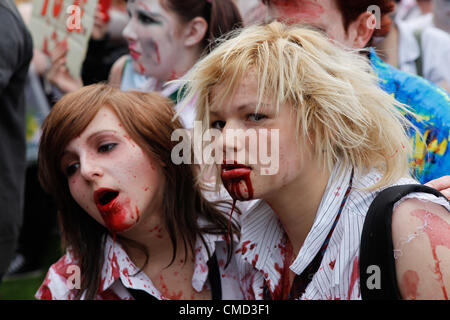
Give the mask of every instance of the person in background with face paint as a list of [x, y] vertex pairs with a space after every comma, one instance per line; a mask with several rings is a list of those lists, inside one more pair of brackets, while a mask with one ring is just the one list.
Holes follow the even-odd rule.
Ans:
[[[407, 155], [410, 150], [405, 129], [409, 123], [401, 113], [410, 113], [407, 108], [377, 86], [378, 79], [370, 72], [370, 65], [363, 56], [334, 45], [321, 33], [310, 28], [289, 27], [278, 22], [264, 26], [251, 26], [223, 43], [198, 63], [187, 77], [186, 102], [194, 96], [198, 119], [203, 122], [203, 127], [218, 129], [216, 154], [224, 161], [219, 167], [221, 180], [234, 200], [247, 201], [255, 199], [241, 216], [241, 242], [237, 251], [242, 252], [242, 280], [249, 299], [361, 299], [359, 258], [378, 255], [385, 257], [394, 265], [392, 270], [381, 268], [381, 278], [393, 276], [400, 299], [447, 299], [450, 288], [450, 237], [450, 202], [434, 189], [422, 186], [409, 176]], [[432, 193], [412, 193], [396, 202], [393, 211], [392, 232], [383, 239], [393, 244], [394, 252], [382, 249], [360, 252], [361, 234], [369, 207], [379, 192], [389, 186], [413, 184], [407, 188], [421, 188]], [[279, 142], [269, 151], [279, 156], [279, 171], [273, 174], [266, 174], [266, 165], [257, 154], [262, 147], [267, 148], [273, 138]], [[246, 135], [235, 136], [236, 130], [252, 130], [258, 138], [256, 148], [247, 141]]]
[[39, 153], [39, 177], [44, 188], [54, 197], [58, 207], [64, 245], [67, 249], [66, 254], [50, 268], [35, 297], [42, 299], [242, 299], [235, 259], [231, 256], [234, 241], [225, 241], [225, 235], [235, 240], [236, 230], [219, 208], [227, 204], [206, 202], [199, 185], [195, 184], [193, 167], [187, 164], [175, 165], [171, 160], [171, 152], [175, 142], [170, 141], [172, 131], [183, 127], [178, 120], [172, 121], [174, 111], [170, 100], [155, 93], [124, 92], [106, 85], [90, 85], [65, 96], [54, 106], [44, 124]]
[[[176, 84], [163, 86], [168, 81], [180, 78], [194, 65], [201, 56], [209, 51], [217, 38], [235, 28], [242, 26], [242, 20], [238, 10], [232, 0], [128, 0], [129, 21], [122, 34], [128, 42], [130, 54], [119, 59], [112, 68], [110, 78], [110, 84], [123, 90], [134, 89], [145, 91], [157, 91], [177, 102], [180, 87]], [[186, 127], [191, 128], [194, 116], [191, 109], [181, 115], [183, 123]]]
[[[391, 94], [400, 102], [409, 106], [413, 112], [419, 115], [419, 121], [407, 116], [419, 131], [413, 129], [409, 130], [410, 142], [414, 148], [410, 160], [410, 168], [413, 175], [423, 184], [450, 174], [450, 150], [448, 142], [450, 134], [450, 100], [447, 92], [420, 77], [400, 71], [382, 61], [376, 54], [374, 48], [370, 48], [368, 55], [373, 69], [380, 79], [380, 85], [382, 89]], [[350, 48], [361, 49], [372, 45], [373, 38], [386, 36], [392, 22], [389, 15], [395, 7], [394, 0], [320, 0], [262, 0], [268, 7], [268, 20], [276, 19], [288, 24], [301, 23], [310, 24], [326, 33], [330, 39]], [[439, 183], [433, 184], [443, 187], [442, 191], [450, 196], [450, 184], [443, 186], [442, 181], [450, 181], [450, 177], [446, 177]], [[379, 16], [375, 16], [370, 10], [371, 6], [379, 9]]]

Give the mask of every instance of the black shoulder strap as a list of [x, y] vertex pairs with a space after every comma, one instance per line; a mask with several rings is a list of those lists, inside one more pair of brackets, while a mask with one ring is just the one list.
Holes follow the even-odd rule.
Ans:
[[154, 296], [150, 294], [145, 291], [139, 289], [127, 288], [127, 289], [132, 296], [135, 300], [149, 300], [158, 301], [158, 299]]
[[[438, 191], [432, 188], [418, 184], [410, 184], [390, 187], [380, 192], [371, 204], [368, 211], [364, 223], [361, 238], [359, 268], [360, 266], [360, 283], [362, 300], [400, 300], [401, 297], [397, 283], [392, 237], [392, 212], [394, 204], [406, 195], [415, 192], [421, 192], [430, 193], [439, 197], [443, 195]], [[371, 266], [375, 266], [379, 268], [381, 278], [379, 288], [369, 285], [367, 280], [373, 274], [367, 270]]]
[[221, 279], [220, 272], [217, 260], [217, 259], [215, 252], [211, 258], [210, 258], [208, 262], [209, 272], [208, 277], [210, 284], [211, 288], [212, 300], [222, 300], [222, 294]]

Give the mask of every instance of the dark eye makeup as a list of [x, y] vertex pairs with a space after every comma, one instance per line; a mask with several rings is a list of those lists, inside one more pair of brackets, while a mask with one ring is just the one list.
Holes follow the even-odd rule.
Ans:
[[161, 25], [162, 23], [162, 21], [160, 21], [141, 11], [138, 11], [137, 15], [138, 19], [141, 23], [145, 25], [156, 24]]

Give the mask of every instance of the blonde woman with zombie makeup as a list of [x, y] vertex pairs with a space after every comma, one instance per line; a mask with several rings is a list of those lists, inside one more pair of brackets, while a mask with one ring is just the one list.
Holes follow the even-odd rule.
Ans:
[[[130, 19], [123, 32], [123, 36], [128, 42], [130, 54], [119, 59], [112, 68], [110, 78], [110, 84], [123, 90], [136, 89], [144, 91], [159, 91], [176, 102], [179, 97], [179, 85], [164, 86], [167, 81], [178, 79], [184, 76], [205, 52], [209, 51], [215, 39], [235, 28], [242, 26], [242, 21], [238, 9], [231, 0], [129, 0], [127, 6]], [[191, 127], [194, 119], [193, 110], [186, 110], [180, 117], [185, 126]]]
[[105, 85], [92, 85], [66, 95], [55, 105], [44, 123], [39, 155], [39, 177], [44, 188], [53, 195], [58, 205], [60, 222], [66, 254], [50, 268], [44, 281], [35, 296], [40, 299], [243, 299], [238, 280], [236, 261], [231, 255], [234, 243], [225, 239], [235, 239], [236, 231], [223, 213], [225, 203], [211, 203], [206, 201], [194, 181], [193, 168], [188, 164], [175, 165], [171, 160], [171, 153], [174, 143], [170, 138], [173, 131], [183, 127], [178, 120], [172, 121], [174, 114], [173, 107], [169, 100], [155, 93], [124, 92]]
[[[450, 203], [438, 191], [418, 184], [408, 173], [408, 139], [404, 130], [409, 124], [402, 114], [410, 112], [377, 86], [377, 80], [365, 59], [355, 52], [350, 52], [334, 45], [320, 32], [306, 28], [287, 27], [277, 21], [265, 26], [251, 26], [219, 46], [203, 59], [187, 77], [187, 101], [196, 95], [197, 118], [203, 122], [203, 129], [216, 128], [215, 153], [221, 155], [219, 165], [222, 182], [235, 201], [261, 200], [251, 201], [241, 218], [241, 242], [238, 252], [242, 252], [242, 282], [250, 299], [448, 299], [450, 288]], [[267, 172], [267, 163], [260, 161], [259, 149], [269, 147], [279, 158], [278, 172]], [[256, 142], [250, 143], [252, 136], [257, 137]]]

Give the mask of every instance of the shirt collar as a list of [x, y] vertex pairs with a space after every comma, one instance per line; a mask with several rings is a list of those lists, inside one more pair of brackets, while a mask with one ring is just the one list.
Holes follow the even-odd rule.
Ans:
[[[246, 262], [251, 264], [264, 275], [271, 290], [274, 291], [281, 277], [280, 268], [283, 264], [285, 245], [285, 232], [276, 214], [266, 202], [262, 200], [255, 200], [248, 206], [246, 211], [241, 217], [241, 231], [242, 235], [240, 244], [237, 251], [241, 253], [243, 258]], [[297, 274], [300, 274], [313, 259], [319, 250], [328, 233], [337, 214], [338, 210], [330, 210], [341, 203], [350, 180], [352, 167], [337, 163], [333, 169], [331, 174], [312, 227], [306, 239], [290, 269]]]
[[263, 274], [273, 291], [280, 278], [280, 274], [277, 270], [276, 266], [281, 266], [283, 263], [281, 253], [282, 244], [285, 233], [279, 220], [276, 214], [268, 204], [262, 200], [257, 200], [252, 203], [241, 217], [241, 241], [237, 253], [241, 253], [243, 259]]
[[[125, 287], [130, 288], [137, 289], [149, 292], [158, 299], [162, 298], [160, 294], [151, 281], [144, 272], [139, 272], [139, 269], [131, 260], [121, 244], [113, 240], [109, 234], [105, 240], [104, 261], [101, 274], [101, 282], [99, 288], [99, 293], [106, 291], [109, 288], [119, 279]], [[192, 281], [193, 288], [198, 292], [202, 291], [205, 284], [208, 278], [208, 260], [209, 262], [208, 249], [211, 255], [215, 252], [217, 241], [225, 241], [223, 235], [203, 234], [204, 243], [198, 235], [195, 246], [195, 263]]]
[[318, 209], [313, 225], [306, 238], [296, 258], [290, 268], [295, 274], [300, 274], [316, 256], [330, 231], [333, 223], [335, 220], [350, 182], [352, 170], [352, 166], [347, 166], [342, 163], [337, 163], [333, 169], [329, 179], [323, 196]]
[[146, 291], [150, 290], [152, 295], [159, 299], [162, 298], [151, 281], [144, 272], [139, 272], [139, 269], [131, 260], [121, 244], [117, 241], [113, 240], [110, 235], [107, 235], [104, 252], [104, 261], [101, 274], [101, 281], [99, 289], [99, 293], [105, 291], [113, 285], [119, 278], [121, 282], [125, 287]]

